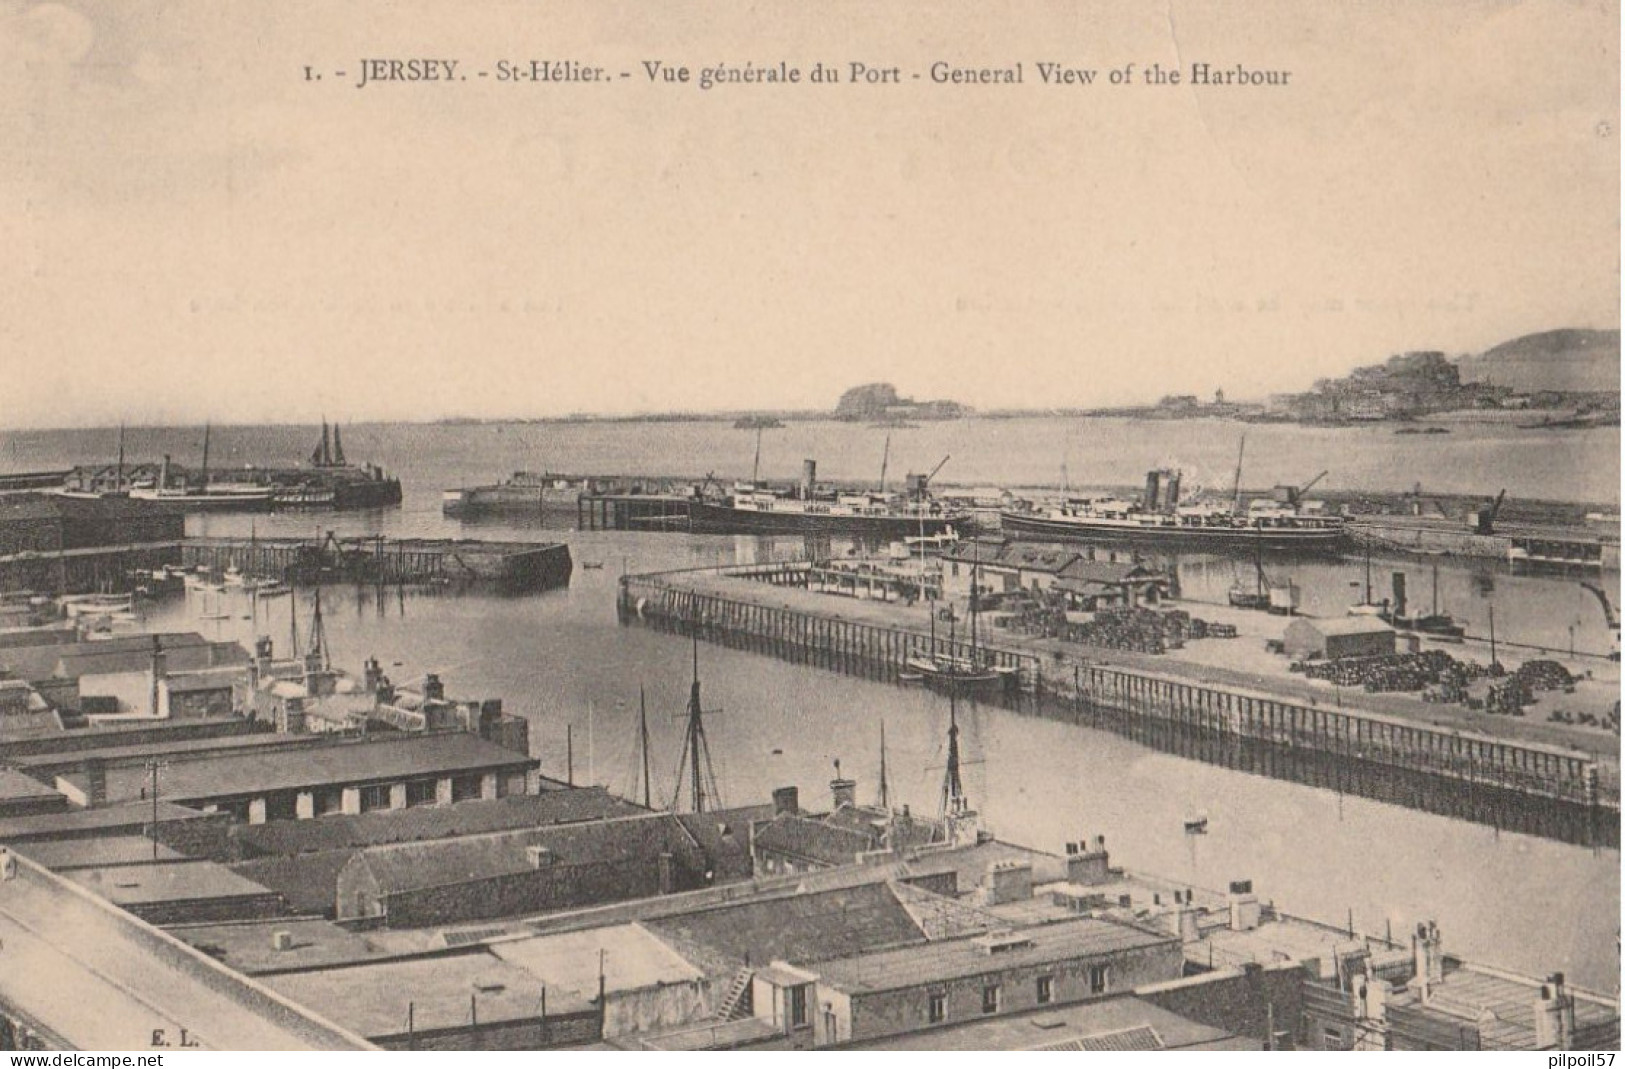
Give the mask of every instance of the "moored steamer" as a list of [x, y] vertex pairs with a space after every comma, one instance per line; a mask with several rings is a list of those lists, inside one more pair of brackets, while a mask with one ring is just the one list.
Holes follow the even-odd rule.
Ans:
[[1253, 500], [1246, 509], [1231, 506], [1202, 502], [1183, 503], [1180, 498], [1181, 473], [1159, 469], [1148, 473], [1143, 501], [1116, 499], [1071, 499], [1049, 508], [1001, 511], [1000, 520], [1006, 536], [1015, 539], [1142, 543], [1194, 549], [1242, 549], [1284, 551], [1300, 553], [1334, 553], [1341, 547], [1345, 534], [1343, 517], [1325, 512], [1318, 502], [1304, 502], [1301, 495], [1325, 473], [1303, 487], [1279, 487], [1270, 498]]

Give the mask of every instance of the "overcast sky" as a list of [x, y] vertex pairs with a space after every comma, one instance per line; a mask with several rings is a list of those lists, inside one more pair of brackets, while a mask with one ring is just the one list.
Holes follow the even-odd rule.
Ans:
[[[949, 397], [980, 407], [1110, 404], [1185, 392], [1262, 396], [1407, 349], [1476, 351], [1523, 333], [1564, 326], [1617, 327], [1619, 318], [1619, 10], [1616, 3], [915, 3], [659, 3], [108, 3], [0, 4], [0, 295], [0, 425], [515, 416], [591, 411], [830, 407], [848, 385], [882, 379], [919, 398]], [[901, 86], [654, 86], [640, 63], [701, 64], [900, 65]], [[1037, 61], [1092, 67], [1209, 64], [1292, 70], [1288, 88], [1042, 86]], [[472, 72], [532, 59], [575, 59], [633, 75], [604, 85], [499, 85]], [[360, 58], [458, 58], [468, 83], [352, 87]], [[1022, 87], [931, 85], [930, 63], [1025, 67]]]

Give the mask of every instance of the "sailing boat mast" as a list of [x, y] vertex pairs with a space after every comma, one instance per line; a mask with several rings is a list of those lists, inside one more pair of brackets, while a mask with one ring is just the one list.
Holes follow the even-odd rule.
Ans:
[[[679, 798], [683, 787], [681, 772], [684, 766], [688, 766], [692, 807], [693, 812], [704, 812], [709, 804], [714, 804], [718, 793], [703, 724], [700, 684], [698, 674], [698, 630], [693, 634], [693, 675], [689, 705], [689, 713], [677, 790]], [[673, 810], [677, 809], [677, 798], [674, 797]]]
[[761, 447], [761, 443], [763, 430], [762, 426], [758, 423], [755, 447], [755, 458], [753, 463], [752, 486], [753, 490], [757, 488], [759, 484], [759, 470]]
[[879, 799], [880, 807], [890, 813], [889, 789], [887, 769], [884, 719], [880, 720], [880, 758], [879, 781]]
[[1265, 575], [1262, 563], [1262, 548], [1263, 530], [1260, 526], [1257, 530], [1257, 536], [1255, 540], [1255, 561], [1257, 592], [1260, 598], [1264, 597], [1265, 586]]
[[206, 421], [203, 445], [201, 481], [201, 489], [206, 490], [208, 485], [210, 433], [210, 424]]
[[320, 592], [321, 588], [317, 585], [315, 592], [308, 655], [317, 658], [322, 671], [327, 671], [330, 666], [330, 658], [322, 612]]
[[973, 670], [981, 668], [977, 640], [977, 621], [979, 609], [979, 543], [973, 540], [973, 566], [971, 576], [971, 588], [969, 601], [971, 660]]
[[959, 730], [957, 724], [957, 686], [950, 686], [950, 720], [947, 759], [941, 797], [940, 816], [946, 821], [964, 815], [967, 806], [961, 777], [959, 747]]
[[640, 732], [643, 782], [643, 804], [646, 809], [652, 809], [649, 756], [649, 741], [646, 712], [646, 704], [644, 688], [640, 684]]
[[119, 427], [118, 446], [118, 457], [115, 490], [122, 492], [125, 488], [125, 427], [122, 421]]
[[884, 494], [886, 485], [887, 472], [889, 461], [889, 453], [890, 433], [888, 432], [886, 437], [880, 476], [880, 493]]
[[1364, 604], [1368, 606], [1372, 605], [1372, 588], [1370, 543], [1368, 539], [1365, 546], [1365, 558], [1364, 562], [1365, 572], [1365, 589]]

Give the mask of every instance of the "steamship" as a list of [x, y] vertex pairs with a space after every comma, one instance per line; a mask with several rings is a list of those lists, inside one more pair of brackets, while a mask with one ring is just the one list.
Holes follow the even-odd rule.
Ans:
[[1180, 498], [1181, 473], [1164, 469], [1148, 473], [1144, 498], [1138, 502], [1112, 498], [1090, 499], [1071, 498], [1053, 507], [1002, 511], [999, 518], [1006, 537], [1019, 540], [1076, 540], [1092, 542], [1126, 542], [1175, 546], [1192, 549], [1260, 549], [1305, 552], [1337, 552], [1345, 536], [1343, 517], [1324, 512], [1319, 502], [1304, 502], [1297, 487], [1280, 487], [1270, 498], [1254, 499], [1244, 511], [1206, 502], [1183, 503]]

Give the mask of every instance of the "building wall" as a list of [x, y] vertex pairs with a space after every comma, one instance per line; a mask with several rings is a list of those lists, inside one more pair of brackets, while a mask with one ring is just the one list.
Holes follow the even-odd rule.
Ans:
[[153, 702], [153, 676], [150, 668], [133, 671], [80, 676], [79, 687], [81, 701], [86, 698], [99, 696], [117, 698], [121, 712], [151, 716], [158, 715]]
[[[159, 822], [157, 837], [161, 843], [190, 857], [219, 861], [236, 860], [237, 853], [229, 833], [233, 822], [229, 814], [219, 813], [181, 821]], [[152, 837], [152, 824], [146, 823], [139, 832], [145, 837]]]
[[173, 693], [166, 688], [160, 690], [160, 715], [176, 719], [191, 719], [232, 716], [236, 712], [232, 686], [228, 684], [220, 688]]
[[696, 980], [607, 993], [603, 1031], [604, 1039], [659, 1029], [676, 1027], [701, 1021], [712, 1014], [706, 981]]
[[1304, 1034], [1304, 972], [1299, 966], [1289, 966], [1213, 974], [1210, 981], [1203, 977], [1194, 978], [1191, 983], [1140, 992], [1139, 997], [1181, 1016], [1241, 1036], [1264, 1039], [1269, 1030], [1272, 1013], [1275, 1032], [1287, 1032], [1296, 1044]]
[[368, 1037], [378, 1046], [388, 1050], [447, 1051], [527, 1051], [590, 1043], [600, 1039], [598, 1013], [591, 1012], [559, 1016], [549, 1015], [544, 1022], [540, 1017], [495, 1022], [460, 1028], [442, 1028], [417, 1033]]
[[[1124, 993], [1136, 987], [1176, 979], [1183, 970], [1183, 955], [1177, 940], [1158, 945], [1111, 955], [1091, 955], [1065, 961], [1040, 964], [1000, 964], [997, 955], [989, 955], [986, 973], [939, 982], [925, 982], [894, 990], [874, 992], [849, 992], [844, 1013], [834, 991], [820, 984], [817, 1002], [818, 1028], [827, 1030], [833, 1024], [837, 1041], [870, 1039], [994, 1016], [983, 1012], [983, 990], [992, 983], [1000, 988], [997, 1016], [1042, 1008], [1037, 998], [1037, 978], [1050, 976], [1052, 983], [1051, 1005], [1080, 1002]], [[1091, 994], [1090, 969], [1100, 964], [1108, 967], [1107, 988], [1102, 994]], [[936, 1023], [929, 1020], [929, 1003], [933, 993], [946, 997], [944, 1020]], [[823, 1006], [830, 1002], [833, 1021], [826, 1021]]]
[[286, 915], [287, 909], [280, 895], [272, 892], [262, 894], [138, 904], [122, 907], [132, 914], [157, 926], [269, 919]]
[[64, 796], [49, 797], [0, 799], [0, 818], [7, 818], [64, 812], [69, 808], [68, 799]]

